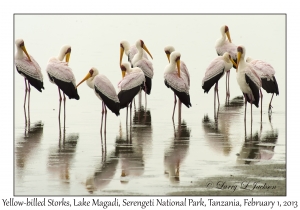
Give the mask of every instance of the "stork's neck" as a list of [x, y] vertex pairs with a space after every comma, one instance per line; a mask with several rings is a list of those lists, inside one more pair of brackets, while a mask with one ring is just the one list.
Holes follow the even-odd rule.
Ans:
[[177, 72], [176, 62], [171, 60], [171, 61], [168, 66], [165, 73], [172, 73]]
[[141, 60], [143, 57], [143, 48], [139, 47], [138, 49], [137, 47], [138, 51], [137, 54], [135, 54], [132, 60], [132, 64], [135, 65], [137, 61]]
[[244, 57], [242, 57], [239, 62], [238, 71], [238, 73], [244, 73], [244, 69], [243, 71], [245, 65], [247, 65], [244, 59]]
[[63, 61], [63, 60], [65, 56], [65, 54], [62, 50], [57, 57], [58, 60]]
[[20, 47], [17, 47], [16, 56], [14, 56], [18, 59], [25, 57], [25, 54]]
[[223, 32], [221, 38], [216, 41], [216, 46], [220, 46], [221, 45], [225, 42], [226, 38], [225, 32], [224, 34]]
[[86, 82], [89, 87], [93, 89], [94, 89], [94, 77], [92, 77], [88, 79], [87, 78]]
[[135, 61], [141, 60], [143, 56], [143, 50], [144, 52], [143, 48], [138, 48], [138, 53], [136, 55], [137, 60]]
[[123, 44], [125, 54], [128, 55], [130, 50], [130, 46], [128, 42], [123, 42], [122, 46]]

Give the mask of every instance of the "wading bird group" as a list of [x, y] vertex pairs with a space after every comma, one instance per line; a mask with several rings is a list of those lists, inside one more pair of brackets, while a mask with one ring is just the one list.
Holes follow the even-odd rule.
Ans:
[[[93, 89], [96, 95], [102, 102], [102, 117], [100, 131], [102, 133], [103, 118], [105, 115], [104, 126], [104, 132], [106, 132], [106, 128], [107, 108], [117, 116], [120, 116], [120, 109], [126, 108], [126, 125], [128, 116], [128, 106], [131, 114], [132, 102], [135, 103], [134, 98], [138, 95], [141, 104], [141, 92], [144, 91], [145, 95], [145, 108], [147, 105], [147, 95], [150, 95], [154, 73], [152, 62], [153, 57], [145, 44], [143, 40], [137, 40], [135, 44], [131, 46], [127, 41], [120, 41], [120, 60], [119, 64], [122, 75], [122, 79], [117, 85], [117, 90], [106, 76], [93, 67], [89, 70], [87, 75], [76, 85], [75, 77], [69, 64], [71, 50], [71, 46], [67, 45], [62, 46], [57, 57], [50, 58], [46, 68], [47, 74], [51, 83], [57, 85], [59, 94], [59, 129], [61, 133], [60, 115], [61, 107], [61, 101], [64, 100], [64, 128], [65, 130], [66, 112], [66, 95], [71, 99], [79, 100], [78, 86], [85, 81], [90, 88]], [[220, 28], [221, 34], [221, 38], [216, 40], [215, 49], [218, 56], [211, 61], [206, 70], [202, 82], [202, 88], [206, 94], [214, 85], [214, 109], [216, 106], [216, 96], [219, 104], [218, 83], [226, 72], [226, 99], [230, 97], [229, 82], [229, 77], [231, 68], [235, 68], [237, 82], [244, 96], [245, 105], [244, 120], [246, 123], [246, 112], [247, 102], [251, 104], [251, 123], [252, 121], [252, 104], [259, 108], [259, 100], [261, 100], [261, 117], [262, 115], [262, 93], [261, 88], [265, 89], [267, 93], [271, 93], [272, 97], [269, 104], [269, 112], [271, 112], [272, 105], [271, 104], [274, 94], [278, 95], [279, 91], [277, 82], [275, 78], [275, 71], [271, 65], [262, 60], [245, 58], [246, 53], [246, 49], [243, 45], [237, 46], [233, 44], [230, 36], [229, 27], [225, 25]], [[181, 102], [189, 109], [192, 105], [189, 91], [190, 89], [190, 73], [186, 65], [181, 59], [181, 53], [172, 46], [165, 46], [164, 51], [168, 60], [164, 73], [164, 84], [174, 92], [174, 106], [172, 116], [173, 121], [178, 97], [178, 119], [181, 120]], [[25, 124], [30, 124], [30, 96], [31, 86], [35, 87], [40, 93], [44, 89], [42, 72], [40, 66], [28, 52], [23, 39], [17, 39], [15, 42], [16, 47], [15, 62], [17, 72], [23, 76], [25, 81], [25, 95], [24, 102]], [[28, 119], [26, 113], [26, 103], [28, 93]], [[124, 53], [128, 58], [128, 62], [122, 62]]]

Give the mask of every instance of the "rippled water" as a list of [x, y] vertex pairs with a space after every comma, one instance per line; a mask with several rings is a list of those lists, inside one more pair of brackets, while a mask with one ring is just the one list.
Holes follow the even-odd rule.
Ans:
[[[15, 195], [161, 195], [178, 194], [185, 195], [210, 193], [215, 196], [217, 188], [207, 189], [208, 180], [227, 180], [228, 177], [234, 180], [246, 176], [250, 179], [275, 180], [285, 180], [286, 139], [285, 72], [285, 59], [285, 49], [284, 16], [242, 16], [238, 23], [235, 16], [206, 16], [202, 15], [176, 16], [100, 16], [17, 16], [15, 20], [15, 38], [22, 37], [29, 53], [33, 55], [43, 69], [45, 90], [41, 93], [32, 88], [31, 97], [30, 129], [25, 127], [23, 104], [24, 96], [24, 80], [16, 71], [15, 76], [15, 160], [14, 179]], [[58, 95], [57, 87], [49, 82], [45, 69], [49, 57], [57, 55], [62, 44], [70, 44], [72, 48], [70, 64], [78, 83], [93, 65], [109, 78], [115, 86], [122, 76], [118, 66], [119, 52], [119, 41], [126, 40], [133, 44], [138, 38], [142, 38], [153, 56], [154, 75], [151, 95], [147, 97], [147, 109], [144, 108], [144, 95], [142, 101], [142, 106], [133, 107], [131, 119], [126, 127], [126, 109], [122, 110], [118, 118], [108, 110], [106, 135], [100, 133], [101, 111], [101, 102], [89, 87], [83, 84], [78, 89], [80, 101], [66, 100], [66, 131], [60, 136], [58, 124]], [[235, 78], [235, 71], [231, 70], [230, 81], [231, 98], [229, 102], [225, 102], [225, 77], [219, 81], [220, 108], [214, 113], [212, 89], [208, 94], [204, 94], [201, 85], [206, 67], [216, 56], [214, 49], [215, 40], [220, 37], [219, 27], [224, 23], [228, 23], [233, 43], [246, 45], [249, 56], [266, 60], [272, 64], [276, 71], [276, 78], [279, 84], [280, 95], [273, 98], [273, 114], [269, 115], [267, 109], [271, 95], [264, 92], [262, 122], [260, 122], [260, 109], [253, 107], [253, 123], [250, 122], [250, 105], [247, 106], [247, 120], [245, 125], [243, 99]], [[163, 50], [164, 46], [172, 44], [180, 51], [191, 75], [191, 99], [192, 107], [188, 109], [183, 105], [180, 120], [176, 110], [174, 124], [171, 118], [174, 100], [173, 92], [163, 84], [163, 71], [168, 62]], [[269, 167], [283, 165], [283, 175], [275, 177], [247, 171]], [[275, 49], [268, 41], [270, 33], [273, 39], [279, 40]], [[251, 31], [254, 27], [263, 33], [258, 36]], [[252, 20], [247, 27], [239, 23]], [[267, 192], [257, 191], [248, 194], [263, 194]], [[267, 23], [271, 26], [267, 31], [263, 26]], [[285, 189], [285, 181], [278, 183]], [[232, 191], [228, 190], [224, 194], [232, 195]], [[270, 21], [276, 22], [277, 26], [270, 25]], [[255, 45], [263, 42], [266, 46]], [[116, 22], [121, 19], [121, 24]]]

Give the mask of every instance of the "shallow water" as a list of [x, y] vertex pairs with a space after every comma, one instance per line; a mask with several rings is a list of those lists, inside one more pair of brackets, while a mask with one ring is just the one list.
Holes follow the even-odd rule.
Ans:
[[[15, 38], [22, 37], [29, 53], [33, 55], [43, 69], [45, 90], [41, 93], [32, 88], [30, 106], [30, 128], [26, 129], [23, 109], [24, 91], [24, 80], [16, 71], [15, 76], [15, 135], [15, 195], [166, 195], [197, 187], [197, 192], [208, 191], [206, 183], [199, 185], [197, 181], [217, 177], [239, 176], [244, 172], [235, 166], [265, 166], [285, 164], [286, 154], [285, 60], [280, 58], [285, 58], [284, 16], [263, 16], [258, 23], [252, 20], [257, 16], [241, 16], [241, 22], [250, 20], [248, 27], [240, 26], [235, 16], [122, 16], [123, 25], [116, 23], [120, 16], [65, 16], [62, 21], [61, 16], [48, 16], [15, 16]], [[118, 118], [108, 110], [106, 134], [100, 135], [101, 109], [101, 102], [89, 87], [83, 84], [78, 88], [80, 101], [66, 99], [66, 131], [60, 136], [58, 124], [58, 95], [57, 87], [49, 82], [45, 69], [48, 58], [57, 55], [62, 44], [72, 45], [70, 64], [78, 83], [94, 65], [99, 71], [107, 76], [115, 86], [122, 76], [118, 66], [119, 42], [124, 39], [133, 44], [138, 38], [142, 38], [153, 56], [154, 75], [151, 95], [147, 97], [147, 109], [144, 108], [144, 94], [140, 108], [136, 99], [136, 108], [132, 107], [132, 116], [126, 127], [126, 110], [122, 109]], [[232, 39], [234, 43], [246, 45], [248, 56], [260, 58], [270, 62], [275, 69], [281, 95], [273, 97], [273, 111], [270, 116], [267, 109], [271, 95], [264, 92], [262, 123], [260, 119], [260, 109], [253, 107], [253, 123], [250, 122], [250, 105], [247, 105], [247, 117], [245, 125], [243, 99], [235, 78], [235, 71], [231, 69], [230, 80], [231, 97], [228, 104], [225, 100], [225, 76], [219, 81], [220, 106], [215, 118], [213, 102], [213, 88], [208, 94], [204, 94], [201, 85], [205, 70], [211, 60], [215, 58], [214, 43], [220, 36], [219, 27], [225, 22], [229, 25]], [[170, 44], [180, 51], [191, 75], [191, 88], [190, 92], [192, 107], [188, 109], [183, 105], [180, 120], [176, 110], [174, 124], [171, 118], [174, 100], [173, 92], [164, 85], [163, 72], [168, 61], [162, 49]], [[256, 27], [263, 31], [265, 22], [276, 21], [277, 25], [272, 26], [260, 36], [249, 37], [251, 27]], [[132, 24], [132, 18], [136, 18], [140, 32], [137, 36], [132, 30], [119, 34]], [[179, 34], [175, 36], [162, 37], [154, 31], [169, 31], [175, 29]], [[268, 42], [268, 34], [272, 34], [274, 39], [281, 40], [275, 50]], [[41, 26], [44, 30], [25, 30], [27, 21], [36, 26]], [[265, 47], [259, 48], [253, 44], [261, 40], [265, 41]], [[204, 31], [202, 26], [192, 34], [185, 31], [193, 31], [195, 25], [207, 26]], [[167, 24], [177, 19], [175, 27]], [[256, 178], [269, 178], [248, 174]], [[279, 27], [283, 32], [274, 33]], [[41, 50], [41, 42], [43, 47], [48, 50]], [[65, 34], [62, 29], [70, 33]], [[276, 179], [282, 180], [285, 176]]]

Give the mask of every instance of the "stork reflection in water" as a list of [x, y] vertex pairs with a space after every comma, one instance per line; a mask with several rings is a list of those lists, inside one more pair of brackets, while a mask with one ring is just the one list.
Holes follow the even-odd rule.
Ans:
[[48, 157], [47, 168], [51, 175], [56, 176], [59, 178], [64, 185], [63, 190], [66, 190], [65, 194], [66, 193], [71, 193], [68, 191], [70, 186], [69, 183], [71, 179], [72, 174], [70, 174], [70, 172], [73, 166], [73, 160], [76, 153], [77, 143], [78, 143], [79, 135], [78, 133], [71, 133], [66, 136], [66, 135], [65, 131], [63, 134], [59, 136], [59, 145], [52, 148]]
[[111, 182], [116, 174], [117, 168], [119, 162], [119, 158], [117, 158], [116, 147], [111, 151], [107, 154], [106, 137], [106, 133], [103, 134], [104, 138], [103, 140], [102, 137], [102, 133], [101, 136], [101, 142], [105, 142], [101, 144], [102, 150], [102, 155], [101, 160], [97, 159], [97, 166], [93, 174], [87, 178], [85, 183], [87, 191], [92, 194], [97, 191], [105, 189]]
[[[25, 132], [24, 136], [21, 137], [16, 139], [15, 147], [16, 161], [16, 166], [20, 168], [22, 168], [26, 167], [27, 160], [37, 152], [38, 152], [37, 149], [43, 137], [43, 132], [44, 124], [40, 121], [38, 121], [32, 124], [25, 125]], [[19, 171], [23, 172], [23, 169]]]
[[205, 136], [205, 140], [207, 141], [209, 146], [218, 154], [222, 154], [227, 157], [232, 151], [233, 145], [232, 141], [234, 140], [232, 137], [235, 131], [239, 126], [240, 111], [243, 106], [244, 102], [243, 100], [243, 96], [239, 96], [232, 99], [229, 103], [224, 105], [220, 107], [217, 113], [217, 118], [211, 119], [208, 115], [204, 115], [202, 122], [202, 126], [204, 131]]
[[189, 147], [190, 143], [190, 139], [191, 129], [187, 127], [187, 125], [185, 121], [184, 120], [178, 124], [177, 129], [174, 129], [174, 137], [169, 148], [165, 151], [164, 160], [164, 165], [165, 169], [164, 173], [168, 178], [169, 176], [170, 182], [175, 183], [180, 181], [180, 168], [185, 159], [188, 154]]
[[274, 151], [278, 138], [278, 134], [277, 130], [270, 130], [272, 131], [268, 131], [263, 135], [262, 135], [257, 132], [252, 136], [253, 135], [247, 136], [245, 136], [245, 141], [240, 151], [237, 156], [237, 163], [240, 164], [254, 164], [258, 162], [271, 160], [273, 157], [275, 152]]

